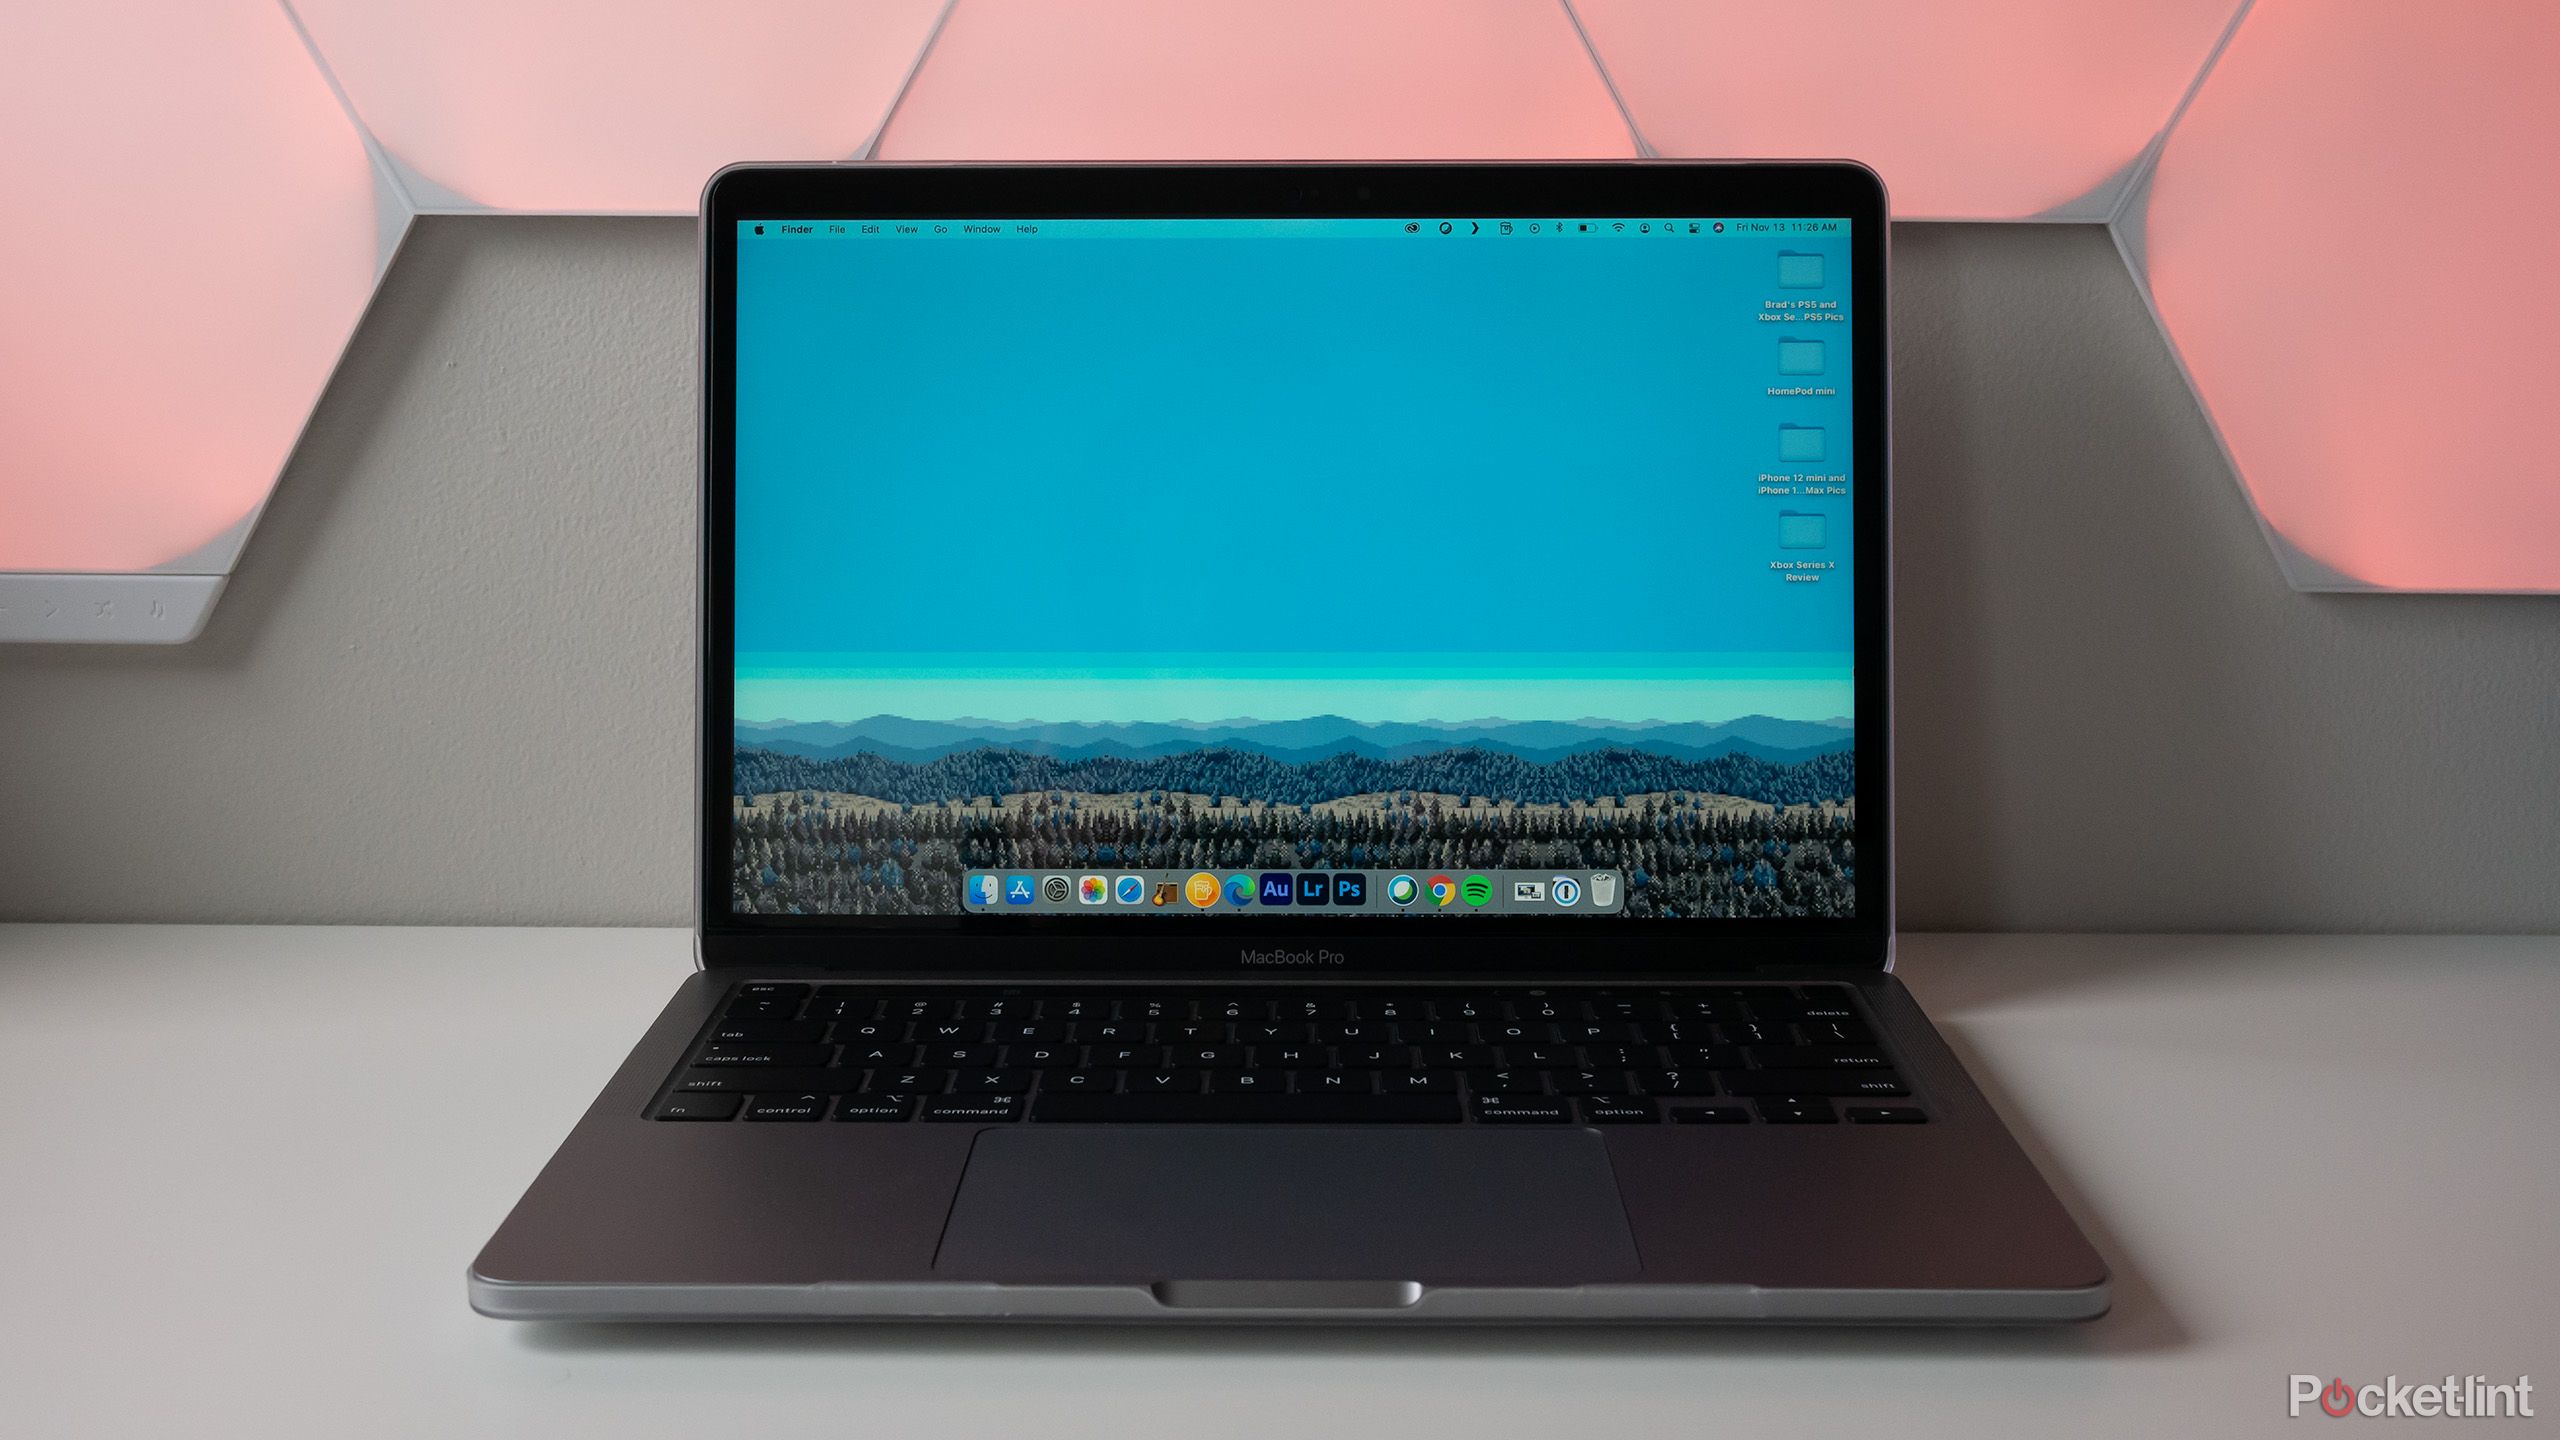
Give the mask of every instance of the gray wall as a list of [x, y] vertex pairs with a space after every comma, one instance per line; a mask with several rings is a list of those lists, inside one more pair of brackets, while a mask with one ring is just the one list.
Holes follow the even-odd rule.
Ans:
[[[682, 924], [689, 912], [693, 235], [683, 221], [470, 219], [422, 221], [366, 321], [204, 638], [180, 650], [0, 648], [0, 917], [33, 919]], [[1909, 928], [2560, 930], [2559, 602], [2524, 599], [2296, 595], [2285, 586], [2104, 234], [2093, 227], [1900, 228], [1897, 232], [1902, 906]]]

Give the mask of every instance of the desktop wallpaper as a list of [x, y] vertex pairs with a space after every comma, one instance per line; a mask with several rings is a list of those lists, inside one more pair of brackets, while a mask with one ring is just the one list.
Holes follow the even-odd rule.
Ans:
[[1368, 872], [1602, 870], [1624, 878], [1623, 917], [1846, 916], [1855, 902], [1845, 224], [1645, 218], [1597, 232], [1516, 218], [1437, 221], [908, 222], [867, 233], [837, 221], [740, 237], [732, 901], [742, 915], [961, 915], [965, 882], [978, 872]]

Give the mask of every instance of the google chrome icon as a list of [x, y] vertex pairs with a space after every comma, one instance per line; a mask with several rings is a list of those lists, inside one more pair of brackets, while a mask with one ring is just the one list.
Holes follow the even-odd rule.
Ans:
[[1457, 883], [1445, 875], [1434, 875], [1426, 883], [1425, 890], [1434, 906], [1446, 907], [1455, 901], [1458, 895]]
[[1413, 876], [1400, 874], [1393, 877], [1389, 882], [1386, 893], [1389, 900], [1397, 906], [1410, 906], [1419, 896], [1419, 886]]

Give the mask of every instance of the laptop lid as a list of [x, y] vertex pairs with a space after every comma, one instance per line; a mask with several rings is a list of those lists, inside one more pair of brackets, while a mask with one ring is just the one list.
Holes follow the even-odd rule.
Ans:
[[1577, 165], [734, 167], [706, 195], [700, 926], [704, 963], [1015, 976], [1129, 974], [1289, 980], [1707, 974], [1767, 965], [1881, 966], [1890, 941], [1884, 193], [1857, 165], [1636, 163]]

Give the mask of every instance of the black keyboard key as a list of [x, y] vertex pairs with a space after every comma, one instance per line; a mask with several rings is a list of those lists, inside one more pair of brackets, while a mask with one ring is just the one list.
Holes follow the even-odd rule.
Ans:
[[1673, 1123], [1697, 1124], [1749, 1124], [1751, 1117], [1746, 1110], [1738, 1106], [1671, 1106], [1667, 1112]]
[[1330, 1048], [1321, 1045], [1283, 1044], [1279, 1045], [1257, 1045], [1252, 1047], [1255, 1064], [1259, 1066], [1295, 1069], [1300, 1068], [1320, 1068], [1330, 1065]]
[[1828, 1101], [1819, 1097], [1797, 1096], [1764, 1096], [1755, 1101], [1761, 1120], [1773, 1124], [1835, 1124], [1837, 1118]]
[[1191, 1069], [1174, 1070], [1130, 1071], [1123, 1074], [1123, 1085], [1126, 1092], [1134, 1094], [1199, 1094], [1205, 1089], [1206, 1071]]
[[915, 1067], [923, 1064], [924, 1047], [909, 1045], [877, 1045], [847, 1046], [843, 1052], [840, 1063], [850, 1067]]
[[854, 1095], [842, 1097], [837, 1103], [833, 1119], [848, 1122], [895, 1122], [908, 1120], [914, 1114], [916, 1103], [913, 1099], [895, 1096]]
[[1570, 1102], [1560, 1099], [1543, 1099], [1531, 1097], [1489, 1097], [1476, 1102], [1475, 1117], [1480, 1123], [1563, 1123], [1571, 1120]]
[[988, 1045], [927, 1045], [920, 1063], [931, 1067], [955, 1069], [991, 1066], [999, 1063], [1001, 1052], [999, 1047]]
[[1571, 1045], [1640, 1045], [1652, 1043], [1654, 1038], [1646, 1027], [1616, 1023], [1564, 1024], [1560, 1030], [1564, 1043]]
[[870, 999], [875, 1006], [879, 1003], [879, 997], [869, 987], [858, 984], [825, 984], [817, 986], [814, 993], [820, 999], [835, 999], [863, 997]]
[[1416, 1061], [1416, 1051], [1411, 1047], [1396, 1045], [1350, 1045], [1337, 1048], [1337, 1063], [1347, 1068], [1398, 1069], [1411, 1069]]
[[1910, 1093], [1894, 1073], [1844, 1069], [1840, 1070], [1729, 1070], [1716, 1072], [1726, 1092], [1738, 1095], [1875, 1095], [1898, 1096]]
[[1579, 1065], [1580, 1059], [1571, 1047], [1562, 1045], [1507, 1045], [1498, 1047], [1499, 1065], [1495, 1068], [1558, 1068]]
[[907, 1027], [903, 1022], [881, 1022], [869, 1020], [845, 1020], [836, 1022], [827, 1038], [830, 1042], [842, 1045], [873, 1046], [897, 1044], [903, 1041]]
[[1582, 1119], [1589, 1124], [1642, 1124], [1659, 1123], [1661, 1117], [1656, 1105], [1648, 1100], [1611, 1097], [1581, 1101], [1579, 1108]]
[[1146, 1046], [1098, 1045], [1089, 1048], [1087, 1064], [1100, 1068], [1141, 1069], [1160, 1069], [1166, 1065], [1169, 1051], [1164, 1046]]
[[1638, 1089], [1647, 1094], [1662, 1095], [1699, 1095], [1715, 1093], [1716, 1087], [1710, 1074], [1702, 1070], [1676, 1069], [1643, 1071], [1635, 1077]]
[[910, 1038], [922, 1043], [954, 1046], [979, 1043], [984, 1027], [975, 1023], [960, 1020], [919, 1022], [911, 1027]]
[[1245, 1093], [1278, 1094], [1288, 1091], [1287, 1071], [1266, 1069], [1246, 1069], [1229, 1071], [1211, 1071], [1208, 1089], [1213, 1093]]
[[1021, 1118], [1024, 1098], [1014, 1095], [969, 1095], [929, 1098], [922, 1102], [920, 1116], [924, 1121], [989, 1123], [1014, 1121]]
[[759, 999], [805, 999], [811, 994], [812, 986], [804, 983], [778, 982], [751, 982], [738, 986], [738, 995], [744, 998]]
[[1874, 1069], [1888, 1068], [1891, 1062], [1881, 1050], [1871, 1046], [1816, 1046], [1763, 1046], [1742, 1048], [1740, 1054], [1754, 1066], [1766, 1069], [1863, 1068]]
[[1477, 1095], [1534, 1095], [1545, 1093], [1543, 1077], [1538, 1071], [1480, 1070], [1468, 1073], [1468, 1085]]
[[828, 1066], [834, 1057], [834, 1047], [822, 1044], [759, 1044], [755, 1045], [714, 1045], [706, 1048], [693, 1062], [694, 1066], [706, 1068], [791, 1067], [814, 1068]]
[[1849, 1106], [1844, 1108], [1847, 1120], [1853, 1124], [1926, 1124], [1926, 1114], [1916, 1107], [1900, 1106]]
[[733, 1002], [724, 1013], [724, 1019], [737, 1020], [772, 1019], [791, 1019], [797, 1016], [802, 1002], [795, 1000], [770, 999], [743, 999]]
[[1365, 1070], [1315, 1070], [1301, 1069], [1292, 1072], [1293, 1088], [1299, 1093], [1342, 1094], [1369, 1094], [1374, 1090], [1378, 1072]]
[[918, 1022], [945, 1021], [956, 1018], [960, 1010], [960, 1003], [957, 999], [922, 997], [892, 997], [884, 1002], [881, 1014], [882, 1019], [900, 1019]]
[[819, 1120], [831, 1102], [828, 1096], [816, 1093], [784, 1094], [767, 1094], [759, 1093], [749, 1099], [744, 1118], [749, 1121], [793, 1122]]
[[1486, 1042], [1507, 1045], [1528, 1045], [1561, 1044], [1556, 1024], [1523, 1022], [1484, 1024], [1479, 1026], [1479, 1034]]
[[1006, 1059], [1008, 1065], [1018, 1068], [1049, 1070], [1075, 1067], [1079, 1062], [1080, 1048], [1069, 1045], [1017, 1045], [1008, 1047]]
[[693, 1094], [670, 1095], [655, 1111], [653, 1117], [659, 1120], [688, 1121], [700, 1120], [725, 1121], [735, 1117], [746, 1100], [744, 1095], [731, 1093]]
[[1564, 1095], [1616, 1095], [1629, 1093], [1632, 1087], [1624, 1071], [1609, 1070], [1564, 1070], [1550, 1073], [1556, 1093]]
[[947, 1088], [950, 1078], [948, 1072], [936, 1069], [884, 1069], [872, 1071], [870, 1083], [865, 1087], [867, 1092], [877, 1094], [938, 1094]]
[[1423, 1065], [1455, 1069], [1486, 1068], [1500, 1068], [1502, 1057], [1496, 1047], [1467, 1044], [1454, 1045], [1425, 1045], [1418, 1048]]
[[1745, 1063], [1743, 1047], [1714, 1045], [1675, 1045], [1667, 1047], [1675, 1068], [1719, 1069], [1728, 1068], [1739, 1068]]
[[719, 1093], [740, 1094], [760, 1091], [837, 1093], [861, 1089], [864, 1071], [858, 1067], [827, 1069], [766, 1069], [760, 1068], [690, 1069], [680, 1074], [674, 1089], [686, 1093]]
[[1382, 1094], [1455, 1093], [1457, 1089], [1457, 1076], [1449, 1071], [1376, 1071], [1377, 1083]]
[[983, 1038], [987, 1043], [1002, 1045], [1027, 1044], [1057, 1044], [1066, 1041], [1068, 1028], [1065, 1024], [1045, 1021], [1031, 1022], [1005, 1021], [988, 1025]]
[[1393, 1096], [1305, 1094], [1138, 1094], [1104, 1095], [1060, 1094], [1044, 1092], [1033, 1099], [1033, 1121], [1089, 1123], [1452, 1123], [1461, 1118], [1458, 1100], [1452, 1095]]
[[1041, 1082], [1042, 1091], [1067, 1091], [1110, 1092], [1118, 1088], [1121, 1076], [1119, 1071], [1104, 1069], [1046, 1072]]
[[963, 1068], [954, 1073], [952, 1093], [992, 1095], [1028, 1093], [1034, 1076], [1029, 1070], [1007, 1069]]
[[1244, 1047], [1224, 1045], [1192, 1045], [1176, 1044], [1170, 1048], [1171, 1064], [1178, 1067], [1209, 1069], [1242, 1068], [1245, 1060]]
[[764, 1043], [807, 1044], [821, 1042], [826, 1038], [827, 1026], [824, 1021], [794, 1020], [724, 1020], [713, 1027], [710, 1037], [711, 1043], [729, 1046]]
[[1718, 1038], [1724, 1043], [1732, 1045], [1772, 1045], [1792, 1043], [1788, 1027], [1780, 1024], [1763, 1024], [1752, 1022], [1728, 1022], [1715, 1026]]
[[1582, 1051], [1582, 1062], [1586, 1065], [1599, 1068], [1658, 1068], [1663, 1061], [1658, 1047], [1646, 1046], [1583, 1046]]
[[1862, 1021], [1850, 1020], [1846, 1021], [1808, 1021], [1796, 1027], [1804, 1043], [1812, 1045], [1853, 1045], [1870, 1046], [1876, 1043], [1873, 1033]]
[[880, 1025], [893, 1034], [909, 1022], [902, 1020], [883, 1021], [878, 1018], [879, 1006], [877, 1000], [828, 999], [812, 999], [800, 1012], [803, 1018], [844, 1023]]

